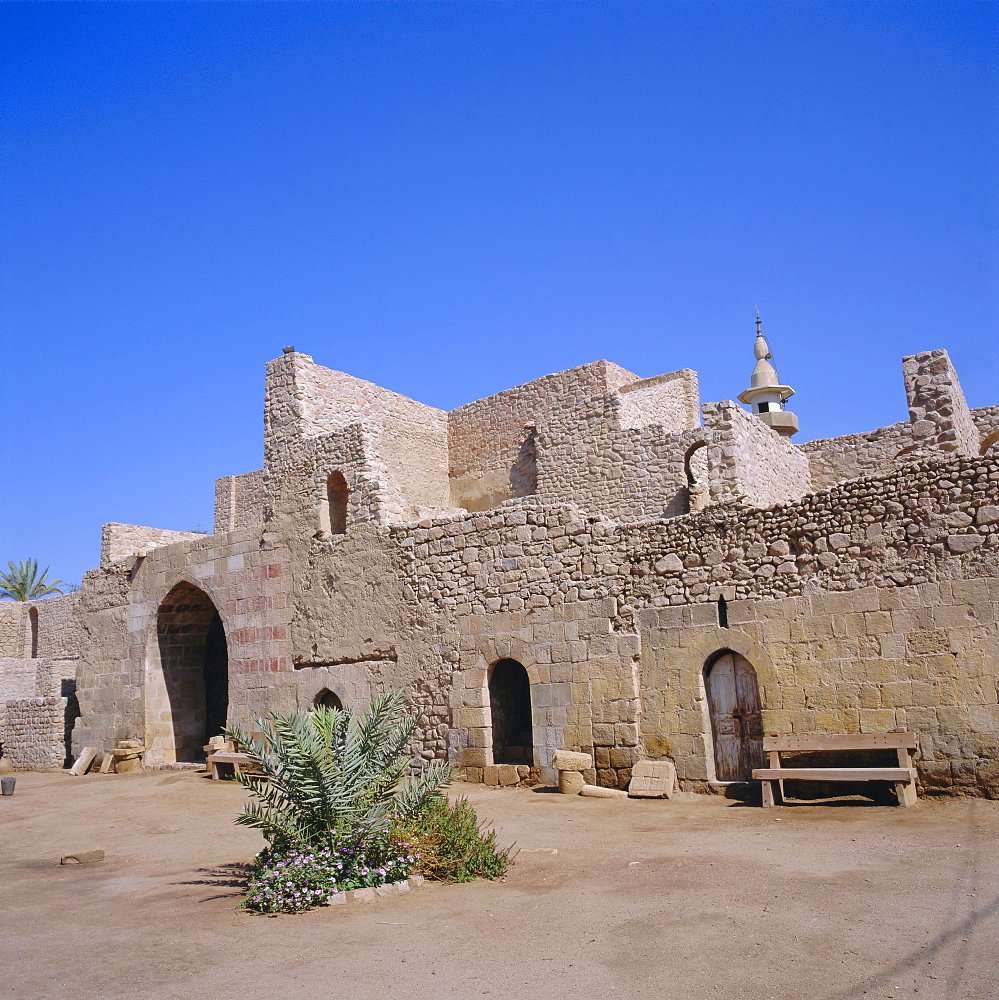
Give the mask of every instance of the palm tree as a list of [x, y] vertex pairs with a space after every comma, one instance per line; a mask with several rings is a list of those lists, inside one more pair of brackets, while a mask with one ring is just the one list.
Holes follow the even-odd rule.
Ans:
[[404, 776], [411, 759], [405, 750], [418, 720], [407, 712], [403, 692], [389, 691], [377, 696], [364, 711], [317, 706], [312, 712], [270, 713], [269, 719], [257, 719], [262, 733], [258, 740], [236, 727], [227, 727], [226, 734], [244, 747], [260, 774], [236, 774], [255, 800], [246, 804], [236, 823], [261, 830], [268, 842], [279, 847], [295, 842], [318, 846], [339, 840], [357, 843], [387, 826], [394, 819], [408, 820], [418, 815], [452, 779], [451, 766], [435, 761], [407, 780]]
[[62, 594], [59, 586], [64, 581], [47, 579], [49, 566], [39, 575], [37, 559], [30, 559], [18, 563], [8, 562], [8, 571], [0, 575], [0, 597], [20, 602], [25, 602], [54, 594]]

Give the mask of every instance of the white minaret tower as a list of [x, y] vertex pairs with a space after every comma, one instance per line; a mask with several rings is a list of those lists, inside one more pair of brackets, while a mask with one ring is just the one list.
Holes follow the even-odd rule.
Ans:
[[757, 361], [751, 377], [751, 387], [737, 397], [740, 401], [752, 407], [752, 412], [758, 414], [763, 421], [779, 434], [790, 437], [800, 429], [797, 416], [784, 408], [785, 401], [795, 393], [790, 386], [780, 384], [777, 372], [771, 362], [772, 356], [768, 343], [762, 334], [760, 314], [756, 311], [756, 336], [754, 351]]

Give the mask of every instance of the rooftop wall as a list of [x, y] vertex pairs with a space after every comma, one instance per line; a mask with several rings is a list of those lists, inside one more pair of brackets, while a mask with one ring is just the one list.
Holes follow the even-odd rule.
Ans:
[[371, 430], [371, 439], [378, 451], [368, 457], [384, 471], [382, 507], [390, 520], [411, 520], [424, 508], [439, 510], [450, 506], [447, 472], [447, 415], [442, 411], [360, 379], [315, 364], [308, 355], [294, 353], [268, 362], [265, 407], [265, 466], [272, 471], [300, 460], [303, 443], [360, 424]]

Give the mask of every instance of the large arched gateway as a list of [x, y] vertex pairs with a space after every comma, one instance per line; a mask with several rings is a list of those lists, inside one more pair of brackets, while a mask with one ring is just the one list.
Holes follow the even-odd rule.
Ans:
[[163, 600], [157, 612], [156, 627], [148, 650], [146, 676], [146, 737], [150, 761], [196, 761], [204, 758], [203, 748], [210, 737], [219, 734], [226, 721], [228, 706], [228, 662], [226, 636], [218, 610], [205, 592], [192, 584], [184, 582], [174, 587]]

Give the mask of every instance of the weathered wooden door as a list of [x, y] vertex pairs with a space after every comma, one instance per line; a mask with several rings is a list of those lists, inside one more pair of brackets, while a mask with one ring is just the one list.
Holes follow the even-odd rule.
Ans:
[[756, 674], [751, 664], [739, 654], [729, 652], [719, 657], [711, 666], [706, 677], [706, 685], [714, 748], [716, 781], [737, 781], [750, 779], [753, 767], [763, 767], [761, 704]]

